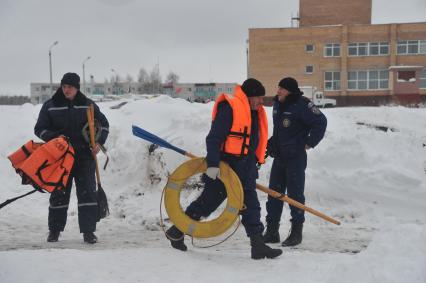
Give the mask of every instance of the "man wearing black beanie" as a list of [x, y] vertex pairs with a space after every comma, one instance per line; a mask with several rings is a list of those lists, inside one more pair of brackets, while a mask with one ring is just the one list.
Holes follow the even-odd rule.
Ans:
[[[257, 79], [249, 78], [240, 86], [236, 86], [233, 95], [227, 94], [219, 95], [213, 108], [213, 119], [210, 131], [206, 138], [207, 155], [206, 159], [208, 167], [203, 177], [205, 188], [200, 196], [186, 208], [185, 213], [194, 220], [199, 220], [203, 217], [208, 217], [226, 198], [226, 190], [220, 179], [219, 162], [223, 161], [228, 163], [238, 176], [243, 187], [245, 209], [241, 212], [243, 224], [247, 235], [250, 239], [252, 259], [274, 258], [282, 254], [282, 250], [271, 248], [265, 244], [262, 235], [264, 227], [260, 219], [260, 205], [256, 191], [256, 180], [258, 175], [257, 162], [264, 163], [268, 133], [268, 124], [265, 111], [262, 105], [265, 89]], [[184, 234], [174, 225], [165, 232], [173, 248], [186, 251], [187, 247], [184, 243]]]
[[[100, 148], [99, 145], [103, 145], [107, 138], [109, 131], [109, 124], [107, 119], [95, 103], [80, 92], [80, 77], [75, 73], [66, 73], [61, 80], [61, 87], [57, 89], [53, 97], [44, 103], [40, 111], [38, 119], [34, 129], [36, 135], [41, 139], [46, 142], [61, 135], [66, 136], [69, 140], [75, 151], [75, 159], [68, 183], [64, 190], [56, 190], [51, 193], [48, 220], [49, 234], [47, 238], [47, 242], [57, 242], [60, 234], [64, 229], [66, 224], [68, 207], [73, 180], [75, 181], [78, 201], [78, 218], [80, 230], [83, 235], [84, 242], [91, 244], [97, 243], [97, 238], [94, 233], [96, 229], [96, 223], [99, 219], [95, 178], [95, 163], [93, 159], [92, 152], [97, 154]], [[95, 148], [91, 149], [83, 134], [83, 129], [87, 123], [87, 109], [92, 103], [94, 107], [94, 116], [101, 126], [99, 130], [100, 134]]]
[[[289, 197], [303, 204], [305, 203], [304, 189], [305, 179], [305, 172], [307, 164], [307, 150], [314, 147], [321, 141], [324, 136], [327, 124], [327, 120], [323, 113], [307, 98], [302, 96], [304, 92], [301, 92], [295, 79], [290, 77], [286, 77], [279, 82], [278, 87], [277, 94], [274, 100], [273, 111], [273, 135], [268, 141], [267, 154], [274, 158], [270, 176], [269, 187], [283, 194], [287, 193]], [[266, 204], [267, 214], [266, 218], [267, 226], [267, 230], [264, 236], [265, 243], [276, 243], [280, 242], [279, 229], [281, 216], [283, 208], [283, 202], [269, 196]], [[305, 220], [303, 210], [290, 206], [291, 214], [291, 231], [288, 237], [282, 242], [282, 246], [294, 246], [302, 243], [302, 236], [303, 224]]]

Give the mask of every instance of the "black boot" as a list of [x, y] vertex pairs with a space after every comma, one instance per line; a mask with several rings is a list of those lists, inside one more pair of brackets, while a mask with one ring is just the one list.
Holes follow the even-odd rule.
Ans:
[[282, 254], [282, 250], [280, 249], [273, 249], [266, 245], [261, 234], [257, 234], [250, 237], [251, 251], [251, 258], [253, 259], [274, 258]]
[[166, 235], [167, 237], [170, 241], [173, 248], [183, 251], [187, 251], [187, 247], [184, 243], [184, 235], [177, 227], [173, 225], [173, 226], [169, 228], [166, 232]]
[[49, 231], [49, 234], [47, 238], [47, 242], [57, 242], [60, 234], [60, 231]]
[[294, 246], [299, 245], [302, 241], [302, 237], [303, 223], [292, 223], [290, 233], [286, 240], [285, 239], [282, 243], [282, 246]]
[[280, 241], [279, 228], [279, 224], [275, 224], [269, 223], [268, 222], [266, 231], [263, 236], [263, 239], [265, 243], [279, 243]]
[[91, 244], [93, 244], [97, 243], [98, 239], [94, 233], [92, 232], [86, 232], [88, 233], [83, 233], [84, 242]]

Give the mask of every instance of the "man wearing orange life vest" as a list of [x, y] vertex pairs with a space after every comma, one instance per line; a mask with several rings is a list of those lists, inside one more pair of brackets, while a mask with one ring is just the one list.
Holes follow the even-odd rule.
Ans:
[[[188, 206], [185, 213], [193, 219], [198, 220], [211, 214], [226, 198], [226, 191], [223, 184], [218, 178], [220, 174], [219, 165], [220, 160], [227, 162], [236, 173], [241, 181], [244, 192], [244, 203], [246, 208], [242, 212], [242, 221], [251, 244], [251, 255], [252, 259], [274, 258], [282, 254], [282, 250], [269, 248], [264, 242], [262, 236], [264, 227], [260, 220], [260, 206], [255, 187], [258, 174], [257, 162], [263, 163], [266, 149], [268, 133], [268, 124], [265, 111], [262, 105], [265, 92], [263, 85], [258, 80], [251, 78], [245, 81], [242, 86], [236, 85], [234, 95], [222, 94], [217, 98], [213, 109], [211, 129], [206, 138], [207, 153], [206, 157], [208, 168], [203, 177], [205, 188], [200, 196]], [[184, 235], [176, 226], [172, 226], [166, 233], [171, 242], [172, 247], [183, 251], [187, 250], [184, 240]]]
[[[104, 144], [108, 135], [109, 124], [107, 119], [95, 103], [80, 92], [80, 79], [78, 75], [74, 73], [66, 73], [61, 80], [61, 86], [51, 98], [43, 104], [36, 124], [34, 130], [36, 135], [46, 142], [61, 135], [68, 137], [71, 144], [75, 150], [75, 161], [65, 190], [59, 190], [53, 191], [50, 197], [49, 215], [48, 219], [49, 233], [47, 240], [49, 242], [57, 242], [60, 234], [65, 228], [73, 178], [75, 180], [78, 202], [78, 215], [80, 231], [83, 235], [84, 241], [87, 243], [93, 244], [97, 242], [97, 238], [94, 233], [96, 229], [96, 223], [98, 220], [98, 212], [96, 192], [95, 171], [95, 165], [89, 143], [85, 139], [82, 131], [87, 122], [87, 116], [86, 112], [90, 104], [94, 105], [95, 118], [101, 125], [101, 132], [97, 144]], [[100, 148], [98, 146], [92, 150], [97, 154]]]

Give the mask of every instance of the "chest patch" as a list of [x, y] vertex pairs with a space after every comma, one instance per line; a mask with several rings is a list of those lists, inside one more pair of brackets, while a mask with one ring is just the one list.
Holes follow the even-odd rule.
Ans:
[[286, 118], [286, 119], [283, 120], [283, 127], [286, 128], [290, 127], [291, 123], [291, 121], [290, 120]]

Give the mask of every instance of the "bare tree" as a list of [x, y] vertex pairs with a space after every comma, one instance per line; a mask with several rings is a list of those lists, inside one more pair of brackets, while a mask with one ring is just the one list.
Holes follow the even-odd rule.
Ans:
[[147, 82], [149, 78], [148, 75], [148, 74], [144, 68], [141, 68], [139, 71], [138, 77], [137, 79], [138, 83], [139, 83], [143, 84]]
[[112, 75], [110, 79], [110, 82], [113, 83], [117, 83], [121, 81], [122, 81], [122, 79], [120, 75], [118, 74], [114, 74], [116, 75]]
[[129, 74], [127, 74], [126, 78], [127, 86], [127, 90], [129, 94], [131, 91], [131, 84], [134, 80], [132, 76]]
[[165, 81], [166, 83], [170, 83], [174, 84], [178, 83], [179, 80], [179, 76], [177, 74], [172, 71], [170, 71], [167, 76]]
[[126, 81], [130, 83], [134, 81], [133, 77], [129, 74], [127, 74], [126, 79]]

